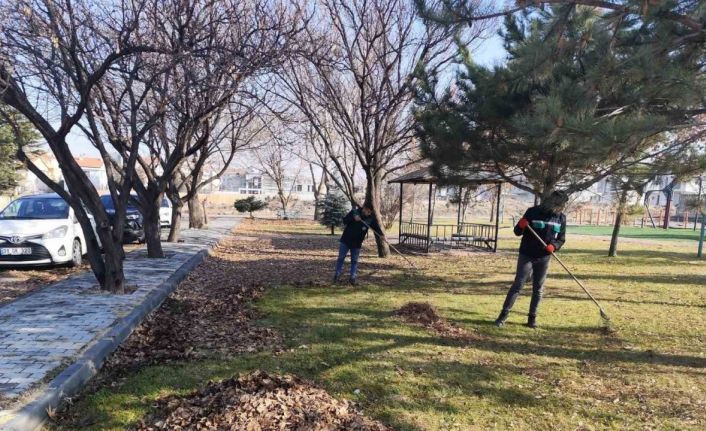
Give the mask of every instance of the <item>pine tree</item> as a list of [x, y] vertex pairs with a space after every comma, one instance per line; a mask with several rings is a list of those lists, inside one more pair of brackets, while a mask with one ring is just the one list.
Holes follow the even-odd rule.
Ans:
[[12, 132], [7, 125], [0, 125], [0, 191], [6, 191], [14, 188], [17, 184], [17, 161], [15, 157], [16, 151], [16, 146]]
[[253, 212], [261, 210], [267, 207], [267, 203], [259, 200], [256, 200], [254, 196], [250, 196], [244, 199], [240, 199], [235, 201], [234, 206], [237, 211], [241, 213], [249, 213], [250, 217], [254, 218]]
[[474, 64], [464, 46], [458, 47], [465, 68], [453, 86], [440, 94], [436, 76], [427, 76], [418, 88], [416, 117], [423, 153], [433, 161], [433, 169], [438, 176], [459, 180], [470, 171], [484, 170], [498, 174], [515, 186], [542, 196], [558, 189], [574, 192], [586, 189], [596, 182], [640, 162], [657, 141], [669, 141], [674, 137], [666, 132], [693, 124], [694, 113], [702, 112], [706, 91], [702, 74], [703, 44], [679, 43], [677, 37], [683, 29], [677, 22], [658, 18], [662, 15], [616, 17], [600, 9], [568, 3], [507, 17], [501, 34], [508, 56], [507, 64], [490, 69]]
[[[3, 120], [0, 115], [0, 192], [8, 191], [17, 186], [19, 178], [18, 173], [22, 166], [17, 157], [18, 147], [17, 137], [13, 131], [12, 126]], [[38, 133], [26, 121], [16, 120], [16, 125], [21, 129], [20, 131], [24, 145], [22, 149], [25, 154], [33, 154], [39, 152], [36, 142], [38, 138]], [[8, 109], [4, 107], [5, 111], [1, 114], [11, 116], [15, 119], [16, 115]]]
[[334, 235], [336, 227], [342, 226], [342, 221], [348, 211], [349, 200], [339, 191], [337, 190], [329, 190], [321, 204], [320, 212], [321, 214], [320, 223], [325, 226], [329, 227], [331, 230], [331, 235]]

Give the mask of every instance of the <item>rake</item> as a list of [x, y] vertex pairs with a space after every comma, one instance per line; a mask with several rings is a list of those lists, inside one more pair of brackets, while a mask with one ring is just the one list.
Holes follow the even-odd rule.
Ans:
[[377, 237], [387, 244], [392, 250], [403, 258], [413, 269], [418, 270], [418, 267], [409, 259], [395, 247], [383, 236], [379, 235], [375, 230], [371, 228], [369, 224], [367, 223], [361, 218], [361, 222], [370, 230], [374, 233], [376, 237]]
[[[610, 318], [603, 308], [599, 303], [583, 284], [569, 269], [558, 256], [557, 254], [552, 252], [551, 254], [563, 268], [583, 290], [587, 295], [599, 309], [601, 318], [608, 329], [610, 329]], [[546, 248], [547, 246], [546, 242], [542, 239], [532, 227], [529, 225], [525, 228], [528, 229], [541, 244]]]

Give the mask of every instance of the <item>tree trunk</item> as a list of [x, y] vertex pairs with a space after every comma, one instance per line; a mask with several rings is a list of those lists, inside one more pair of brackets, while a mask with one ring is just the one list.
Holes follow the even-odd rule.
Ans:
[[148, 257], [151, 258], [163, 258], [164, 256], [163, 250], [161, 244], [161, 232], [159, 216], [159, 207], [155, 201], [155, 204], [143, 214], [144, 218], [144, 224], [145, 240], [147, 245]]
[[495, 210], [497, 197], [494, 197], [491, 201], [491, 207], [490, 218], [489, 222], [493, 223], [495, 215]]
[[332, 226], [330, 226], [331, 230], [331, 234], [332, 236], [335, 235], [335, 228], [332, 224]]
[[[61, 157], [55, 153], [62, 169], [64, 180], [72, 196], [71, 203], [78, 221], [83, 231], [89, 252], [88, 259], [93, 273], [102, 289], [114, 293], [124, 293], [124, 278], [123, 263], [125, 255], [122, 245], [122, 227], [114, 231], [101, 203], [96, 190], [82, 171], [78, 172], [62, 165], [76, 164], [73, 160], [68, 160], [71, 155], [62, 154]], [[84, 204], [93, 215], [97, 230], [93, 234], [93, 225], [84, 208]], [[124, 219], [118, 217], [117, 222], [121, 224]]]
[[197, 193], [187, 202], [189, 214], [189, 228], [198, 229], [202, 229], [205, 225], [205, 215], [200, 201], [199, 200], [199, 194]]
[[314, 207], [314, 213], [313, 217], [314, 221], [318, 221], [320, 218], [320, 210], [319, 199], [317, 198], [315, 198]]
[[[124, 252], [122, 245], [122, 238], [117, 238], [107, 218], [103, 219], [100, 215], [93, 216], [97, 227], [94, 234], [93, 225], [83, 209], [79, 210], [73, 209], [84, 233], [84, 237], [87, 243], [87, 256], [93, 273], [102, 289], [114, 293], [124, 293], [124, 274], [123, 270]], [[117, 231], [118, 236], [122, 236], [120, 231]]]
[[666, 195], [666, 199], [665, 216], [663, 223], [663, 229], [669, 229], [670, 221], [671, 204], [672, 204], [673, 193], [670, 190]]
[[313, 185], [314, 199], [314, 220], [317, 221], [320, 219], [321, 213], [320, 205], [322, 200], [325, 196], [324, 189], [328, 190], [328, 178], [327, 174], [325, 170], [322, 172], [322, 176], [318, 184], [315, 181], [315, 177], [312, 165], [310, 163], [310, 167]]
[[183, 202], [179, 199], [172, 200], [172, 207], [170, 229], [167, 240], [169, 242], [178, 242], [180, 237], [181, 227], [181, 222], [183, 206]]
[[[383, 238], [385, 235], [385, 229], [380, 215], [381, 199], [381, 179], [377, 176], [366, 172], [367, 182], [365, 201], [366, 205], [372, 208], [373, 216], [381, 230]], [[378, 256], [382, 258], [387, 257], [390, 255], [389, 247], [385, 241], [377, 235], [373, 233], [374, 234], [377, 247]]]
[[610, 244], [608, 255], [610, 257], [617, 257], [617, 250], [619, 235], [620, 230], [625, 210], [627, 199], [627, 191], [625, 188], [621, 193], [618, 204], [615, 221]]
[[287, 210], [288, 204], [288, 199], [286, 199], [282, 190], [278, 191], [278, 195], [280, 202], [283, 214], [281, 219], [288, 220]]

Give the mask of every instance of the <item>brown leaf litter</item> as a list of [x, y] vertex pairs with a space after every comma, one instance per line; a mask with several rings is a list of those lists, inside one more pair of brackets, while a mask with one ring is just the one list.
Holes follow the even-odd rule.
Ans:
[[183, 397], [171, 396], [158, 400], [157, 413], [146, 418], [136, 427], [136, 431], [174, 430], [178, 431], [197, 430], [290, 431], [387, 431], [387, 427], [362, 415], [351, 402], [334, 399], [324, 390], [307, 381], [291, 375], [274, 375], [261, 371], [256, 371], [216, 383], [211, 383]]
[[279, 334], [273, 329], [256, 325], [252, 322], [260, 316], [250, 307], [250, 302], [264, 294], [265, 286], [247, 275], [248, 268], [238, 264], [237, 259], [243, 251], [238, 248], [236, 240], [225, 241], [214, 254], [192, 271], [189, 275], [165, 301], [160, 308], [150, 315], [144, 321], [109, 359], [106, 365], [107, 370], [133, 369], [145, 365], [175, 361], [196, 359], [200, 357], [260, 351], [266, 349], [278, 350], [281, 340]]
[[394, 313], [409, 323], [416, 324], [432, 330], [441, 336], [447, 338], [465, 341], [477, 340], [479, 336], [472, 332], [451, 323], [439, 315], [435, 307], [428, 303], [424, 302], [409, 302]]

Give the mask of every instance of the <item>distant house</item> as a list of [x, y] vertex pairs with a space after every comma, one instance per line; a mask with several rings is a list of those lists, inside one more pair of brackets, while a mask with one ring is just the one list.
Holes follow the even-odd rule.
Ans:
[[[18, 172], [20, 178], [17, 186], [13, 194], [17, 196], [22, 195], [45, 193], [50, 191], [50, 188], [43, 183], [38, 177], [28, 170], [24, 169]], [[43, 153], [28, 155], [29, 159], [45, 174], [54, 181], [61, 182], [62, 176], [58, 163], [50, 152], [41, 152]]]
[[665, 205], [667, 200], [667, 193], [671, 187], [672, 195], [672, 205], [677, 211], [682, 212], [687, 210], [687, 203], [690, 198], [697, 198], [701, 192], [702, 197], [703, 195], [706, 176], [697, 176], [672, 184], [674, 177], [673, 175], [662, 175], [658, 177], [645, 188], [648, 193], [647, 200], [648, 205], [653, 206], [658, 206]]
[[76, 157], [75, 160], [89, 179], [98, 192], [103, 192], [108, 190], [108, 181], [107, 176], [102, 159], [93, 157]]
[[[631, 203], [646, 204], [651, 207], [665, 206], [667, 199], [667, 192], [671, 183], [674, 179], [674, 175], [660, 175], [645, 186], [644, 193], [641, 197], [636, 193], [631, 193]], [[616, 192], [615, 187], [610, 178], [606, 178], [594, 184], [588, 189], [577, 194], [577, 200], [581, 202], [586, 202], [594, 204], [602, 204], [611, 205], [616, 202]], [[671, 187], [672, 195], [672, 207], [680, 211], [686, 211], [685, 205], [689, 197], [697, 197], [700, 192], [700, 181], [698, 176], [674, 183]], [[702, 186], [706, 186], [705, 182]]]
[[[108, 190], [107, 178], [102, 159], [90, 157], [77, 157], [75, 160], [86, 174], [93, 185], [100, 192], [104, 192]], [[27, 169], [22, 169], [17, 172], [20, 176], [18, 186], [11, 192], [7, 194], [11, 196], [17, 196], [44, 193], [51, 191], [49, 187], [43, 183], [40, 179]], [[63, 176], [59, 164], [51, 152], [46, 151], [38, 154], [27, 155], [33, 163], [45, 174], [52, 180], [63, 185]]]
[[[219, 191], [236, 193], [250, 195], [261, 195], [269, 197], [277, 196], [278, 191], [277, 186], [273, 180], [261, 172], [254, 169], [235, 168], [231, 168], [224, 173], [220, 180]], [[314, 186], [309, 177], [301, 175], [295, 178], [289, 177], [285, 178], [284, 185], [285, 192], [291, 190], [293, 196], [302, 200], [314, 200]]]

